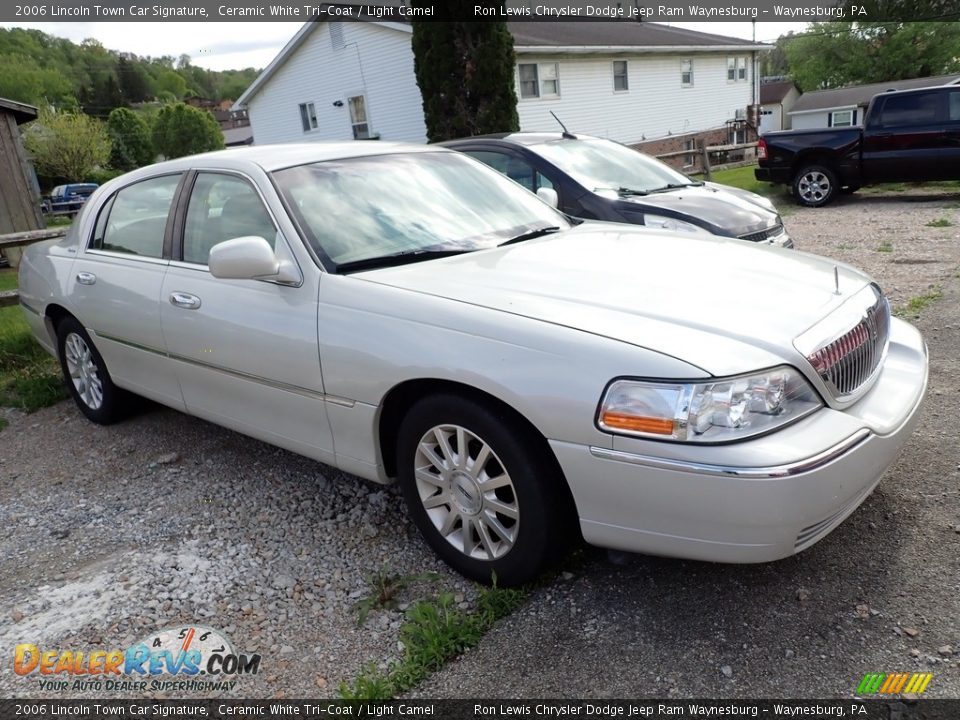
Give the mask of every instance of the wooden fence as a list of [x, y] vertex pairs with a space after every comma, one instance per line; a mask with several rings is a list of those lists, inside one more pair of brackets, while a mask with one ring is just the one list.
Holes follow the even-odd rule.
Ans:
[[[66, 235], [69, 226], [61, 226], [52, 228], [0, 235], [0, 250], [6, 250], [20, 247], [45, 240], [60, 238]], [[15, 305], [19, 304], [19, 294], [17, 290], [0, 291], [0, 307]]]
[[739, 162], [711, 165], [710, 155], [757, 147], [757, 142], [724, 145], [708, 146], [702, 141], [697, 141], [697, 148], [676, 151], [655, 155], [657, 159], [666, 159], [676, 157], [697, 155], [701, 158], [702, 172], [706, 180], [712, 180], [711, 171], [739, 166], [743, 163]]

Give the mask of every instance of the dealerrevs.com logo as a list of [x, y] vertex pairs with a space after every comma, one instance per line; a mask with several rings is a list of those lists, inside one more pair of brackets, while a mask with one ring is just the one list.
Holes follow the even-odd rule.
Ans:
[[222, 632], [206, 627], [192, 625], [165, 629], [144, 638], [125, 649], [97, 649], [81, 651], [48, 648], [44, 649], [33, 643], [17, 644], [14, 653], [14, 671], [18, 676], [38, 678], [40, 689], [50, 691], [191, 691], [233, 690], [238, 675], [257, 675], [262, 655], [254, 653], [237, 653], [229, 640]]

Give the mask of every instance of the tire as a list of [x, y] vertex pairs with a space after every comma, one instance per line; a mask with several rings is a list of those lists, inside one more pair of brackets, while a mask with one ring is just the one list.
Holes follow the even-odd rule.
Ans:
[[825, 205], [833, 199], [839, 190], [838, 182], [834, 171], [828, 167], [821, 165], [809, 165], [801, 168], [795, 176], [792, 185], [793, 195], [799, 204], [809, 207], [819, 207]]
[[[486, 405], [454, 395], [437, 395], [418, 401], [403, 419], [398, 435], [397, 458], [400, 483], [410, 515], [431, 548], [453, 569], [472, 580], [509, 587], [529, 582], [555, 560], [562, 557], [576, 533], [566, 532], [570, 516], [563, 487], [540, 439], [513, 418]], [[462, 461], [458, 450], [463, 444], [468, 450]], [[485, 459], [480, 466], [474, 465], [482, 453]]]
[[57, 325], [58, 353], [61, 367], [66, 384], [70, 393], [81, 412], [89, 419], [97, 424], [108, 425], [120, 420], [126, 413], [129, 406], [129, 395], [114, 385], [102, 358], [82, 325], [74, 317], [66, 317]]

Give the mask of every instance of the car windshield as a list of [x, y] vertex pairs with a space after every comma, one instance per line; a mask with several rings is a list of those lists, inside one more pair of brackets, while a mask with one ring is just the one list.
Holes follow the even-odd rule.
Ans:
[[657, 160], [618, 143], [607, 140], [594, 138], [578, 138], [557, 140], [530, 146], [530, 148], [571, 176], [590, 191], [607, 190], [617, 191], [623, 194], [638, 193], [642, 194], [696, 183], [688, 177]]
[[273, 173], [280, 189], [312, 245], [339, 266], [385, 257], [425, 258], [449, 252], [468, 251], [491, 247], [534, 230], [570, 227], [570, 223], [563, 215], [513, 182], [475, 160], [453, 152], [411, 152], [327, 161], [284, 169]]

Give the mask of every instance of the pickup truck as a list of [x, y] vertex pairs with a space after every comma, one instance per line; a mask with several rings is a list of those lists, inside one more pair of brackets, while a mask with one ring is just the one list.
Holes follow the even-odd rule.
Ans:
[[755, 171], [757, 180], [790, 185], [796, 200], [803, 205], [814, 208], [827, 204], [841, 192], [854, 192], [862, 186], [887, 182], [906, 182], [960, 179], [960, 85], [946, 85], [915, 90], [891, 91], [875, 95], [867, 108], [862, 126], [809, 129], [766, 133], [760, 138], [757, 151], [759, 166]]

